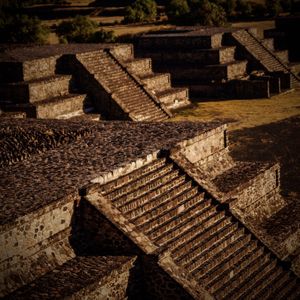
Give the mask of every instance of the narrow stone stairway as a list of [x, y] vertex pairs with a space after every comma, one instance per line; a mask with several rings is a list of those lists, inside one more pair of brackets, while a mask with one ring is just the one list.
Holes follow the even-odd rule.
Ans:
[[241, 30], [233, 32], [232, 31], [232, 35], [236, 41], [242, 45], [248, 52], [258, 60], [260, 64], [262, 64], [267, 71], [270, 72], [282, 71], [282, 72], [291, 74], [291, 79], [293, 84], [296, 84], [300, 82], [299, 77], [295, 73], [291, 71], [287, 65], [278, 58], [277, 58], [275, 54], [260, 42], [253, 34], [246, 30]]
[[162, 121], [168, 119], [170, 115], [166, 110], [157, 100], [144, 89], [143, 85], [132, 76], [128, 72], [108, 50], [99, 51], [80, 54], [76, 56], [89, 73], [93, 74], [94, 77], [111, 96], [112, 100], [115, 98], [120, 100], [118, 102], [124, 110], [129, 111], [130, 115], [137, 121]]
[[134, 225], [136, 229], [148, 238], [152, 243], [158, 247], [158, 253], [169, 252], [173, 261], [187, 278], [196, 282], [217, 299], [297, 299], [300, 294], [300, 286], [295, 275], [283, 268], [279, 260], [252, 234], [245, 228], [243, 224], [234, 219], [229, 210], [221, 206], [217, 200], [211, 197], [173, 162], [167, 158], [161, 158], [129, 174], [108, 183], [100, 187], [100, 192], [112, 205], [120, 211], [127, 221]]

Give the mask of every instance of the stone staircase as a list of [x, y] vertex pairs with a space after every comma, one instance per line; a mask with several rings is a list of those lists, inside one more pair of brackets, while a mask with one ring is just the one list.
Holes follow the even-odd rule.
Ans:
[[[252, 234], [238, 221], [233, 217], [228, 209], [223, 206], [198, 185], [193, 179], [186, 174], [170, 158], [160, 158], [141, 168], [97, 188], [97, 192], [108, 201], [112, 207], [117, 209], [126, 220], [126, 224], [132, 224], [137, 232], [149, 239], [153, 245], [157, 247], [161, 267], [178, 282], [196, 282], [196, 286], [188, 291], [193, 295], [197, 294], [194, 290], [203, 289], [217, 299], [274, 299], [274, 294], [276, 299], [297, 299], [300, 294], [300, 285], [295, 276], [281, 266], [281, 262]], [[174, 274], [175, 267], [169, 268], [167, 263], [163, 263], [163, 257], [169, 255], [172, 263], [178, 268], [178, 273]], [[97, 207], [97, 197], [92, 198], [87, 195], [87, 199]], [[136, 239], [136, 244], [143, 239]], [[126, 232], [129, 237], [132, 231]]]
[[299, 83], [300, 79], [295, 73], [291, 71], [287, 65], [278, 57], [261, 41], [256, 37], [248, 30], [239, 30], [231, 34], [236, 40], [239, 43], [257, 60], [264, 68], [268, 72], [280, 72], [289, 73], [291, 76], [292, 83], [295, 84]]
[[[79, 94], [73, 91], [71, 81], [72, 83], [72, 76], [58, 74], [53, 71], [52, 73], [48, 70], [42, 69], [35, 74], [33, 73], [31, 78], [16, 82], [15, 81], [2, 83], [0, 87], [0, 105], [2, 110], [12, 112], [16, 111], [25, 112], [27, 117], [48, 119], [46, 118], [71, 118], [75, 116], [79, 116], [84, 114], [86, 110], [91, 110], [91, 106], [86, 104], [89, 102], [85, 94]], [[28, 61], [27, 64], [32, 65], [32, 68], [42, 65], [38, 61]], [[52, 60], [56, 60], [56, 58], [52, 58]]]
[[87, 53], [77, 54], [76, 57], [89, 74], [99, 83], [116, 103], [120, 106], [123, 111], [127, 112], [130, 119], [137, 121], [162, 121], [169, 118], [170, 114], [164, 106], [160, 103], [158, 99], [149, 93], [139, 81], [131, 74], [127, 70], [112, 53], [109, 49], [104, 49], [103, 51], [89, 52]]
[[[139, 57], [151, 57], [154, 71], [157, 72], [170, 72], [172, 76], [172, 80], [175, 86], [179, 87], [184, 86], [188, 86], [190, 97], [197, 101], [212, 99], [222, 99], [235, 98], [240, 99], [263, 98], [267, 98], [279, 93], [289, 90], [291, 85], [289, 73], [281, 64], [275, 69], [271, 71], [265, 70], [265, 74], [257, 76], [257, 70], [265, 69], [248, 53], [244, 54], [243, 47], [233, 39], [228, 42], [226, 37], [236, 33], [232, 29], [224, 28], [178, 27], [174, 30], [168, 30], [156, 33], [145, 34], [139, 38], [136, 44], [136, 52]], [[279, 52], [280, 57], [287, 61], [287, 52]], [[272, 44], [272, 41], [264, 41], [266, 45]], [[257, 62], [252, 69], [252, 61]]]
[[152, 60], [148, 58], [135, 58], [131, 57], [123, 61], [124, 65], [127, 67], [128, 71], [137, 76], [152, 94], [154, 94], [168, 109], [172, 110], [176, 110], [190, 105], [188, 90], [187, 88], [175, 88], [171, 86], [171, 77], [169, 73], [154, 73], [152, 69]]

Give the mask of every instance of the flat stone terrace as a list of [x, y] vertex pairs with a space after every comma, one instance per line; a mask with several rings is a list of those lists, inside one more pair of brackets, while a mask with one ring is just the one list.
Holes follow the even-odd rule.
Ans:
[[100, 284], [104, 284], [108, 276], [112, 277], [116, 277], [126, 269], [126, 266], [136, 259], [134, 257], [116, 256], [91, 256], [81, 257], [79, 256], [67, 262], [61, 266], [41, 277], [32, 284], [29, 284], [19, 289], [5, 298], [6, 300], [27, 299], [63, 299], [66, 297], [72, 297], [74, 294], [86, 289], [95, 289], [94, 285], [96, 285], [96, 289]]
[[9, 48], [5, 49], [2, 49], [3, 53], [0, 53], [0, 62], [23, 62], [32, 60], [37, 59], [66, 54], [75, 54], [94, 51], [101, 49], [110, 48], [114, 48], [120, 45], [125, 45], [123, 44], [109, 44], [102, 43], [100, 44], [79, 44], [57, 45], [29, 46], [23, 46], [17, 47], [13, 49]]
[[[137, 123], [127, 122], [104, 122], [100, 123], [86, 122], [81, 122], [81, 126], [62, 120], [46, 120], [2, 119], [0, 125], [2, 132], [9, 132], [21, 127], [38, 132], [45, 131], [48, 127], [50, 132], [56, 128], [60, 130], [69, 128], [73, 134], [88, 131], [90, 132], [75, 141], [71, 139], [67, 142], [59, 144], [51, 149], [50, 139], [44, 139], [41, 133], [39, 144], [44, 140], [43, 153], [33, 154], [29, 159], [25, 159], [14, 164], [0, 168], [0, 197], [1, 201], [0, 216], [0, 225], [8, 224], [18, 218], [56, 201], [86, 185], [92, 180], [103, 174], [121, 167], [162, 149], [168, 150], [179, 145], [184, 141], [222, 125], [222, 122], [202, 123], [185, 122], [181, 123], [161, 123], [141, 122]], [[6, 143], [13, 145], [7, 149], [11, 154], [16, 151], [25, 151], [15, 146], [16, 138], [9, 134]], [[29, 146], [36, 142], [30, 140], [22, 144]], [[0, 160], [4, 160], [1, 155]]]
[[213, 181], [213, 182], [218, 188], [221, 192], [225, 193], [229, 192], [244, 183], [246, 183], [255, 178], [259, 174], [269, 169], [273, 164], [268, 162], [264, 163], [258, 162], [238, 162], [234, 167], [217, 176]]

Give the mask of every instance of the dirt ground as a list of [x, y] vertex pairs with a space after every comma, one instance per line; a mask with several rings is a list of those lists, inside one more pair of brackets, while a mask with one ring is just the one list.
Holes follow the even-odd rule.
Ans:
[[208, 121], [216, 119], [229, 120], [229, 139], [233, 157], [237, 160], [279, 161], [281, 165], [281, 173], [282, 193], [289, 203], [295, 201], [300, 202], [300, 89], [291, 93], [274, 97], [270, 99], [240, 100], [220, 101], [196, 103], [194, 108], [188, 109], [181, 112], [176, 116], [176, 120]]

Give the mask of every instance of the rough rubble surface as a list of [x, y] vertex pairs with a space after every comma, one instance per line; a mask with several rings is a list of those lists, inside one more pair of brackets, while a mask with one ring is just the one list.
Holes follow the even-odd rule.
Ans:
[[[0, 211], [0, 225], [5, 224], [53, 202], [77, 190], [87, 184], [102, 173], [111, 171], [161, 149], [170, 149], [181, 141], [192, 138], [221, 125], [221, 122], [203, 123], [186, 122], [182, 123], [120, 122], [103, 122], [99, 123], [91, 122], [72, 123], [68, 121], [49, 120], [3, 119], [0, 124], [2, 134], [1, 145], [5, 145], [5, 156], [1, 151], [0, 160], [3, 165], [7, 160], [7, 156], [28, 157], [25, 159], [0, 169], [0, 197], [2, 205]], [[28, 130], [36, 136], [36, 140], [27, 135]], [[39, 153], [32, 153], [37, 144]]]

